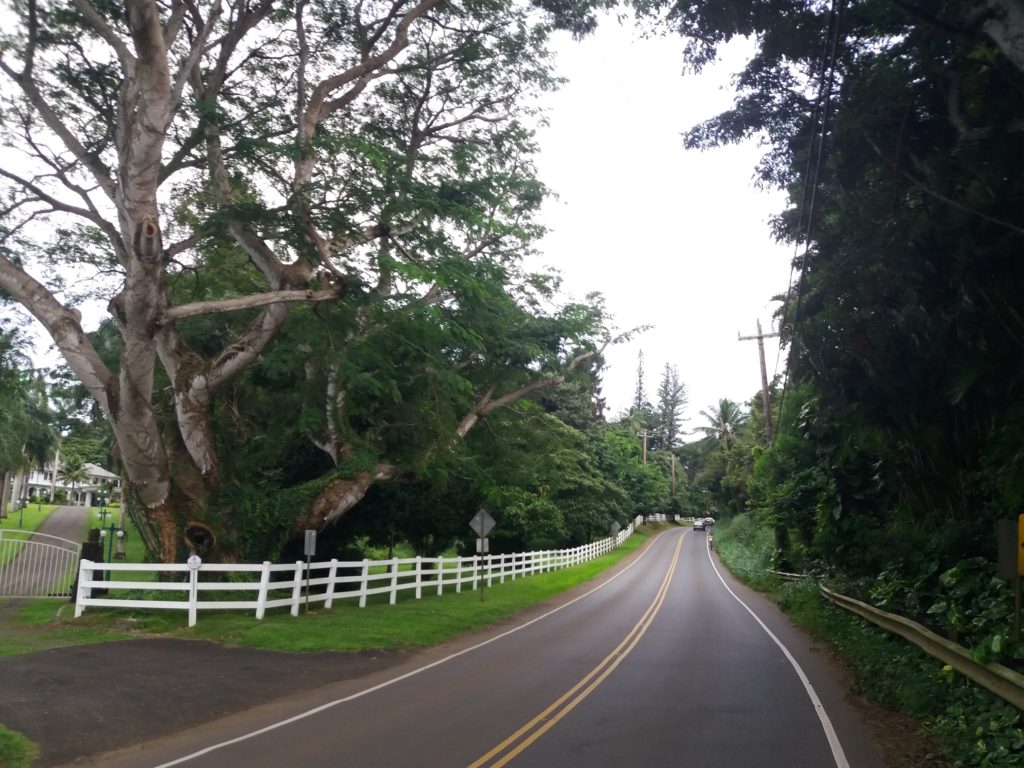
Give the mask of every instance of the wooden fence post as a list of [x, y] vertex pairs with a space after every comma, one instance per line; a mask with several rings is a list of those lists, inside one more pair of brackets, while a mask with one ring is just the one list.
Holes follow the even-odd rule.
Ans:
[[85, 600], [91, 597], [91, 588], [85, 586], [85, 581], [91, 581], [93, 577], [92, 565], [92, 561], [88, 560], [81, 560], [79, 564], [79, 571], [77, 585], [75, 614], [75, 618], [80, 617], [85, 609]]
[[298, 616], [300, 603], [302, 580], [304, 564], [300, 559], [295, 562], [295, 567], [293, 575], [293, 586], [291, 600], [291, 616]]
[[193, 627], [197, 622], [198, 586], [198, 580], [199, 568], [189, 570], [189, 589], [188, 626]]
[[368, 591], [369, 563], [369, 559], [363, 559], [360, 586], [359, 607], [363, 608], [366, 606]]
[[255, 616], [256, 620], [261, 620], [265, 617], [266, 605], [268, 595], [271, 563], [268, 561], [263, 561], [262, 566], [259, 589], [257, 599], [257, 604]]
[[398, 558], [395, 558], [390, 561], [391, 573], [391, 589], [389, 599], [390, 604], [394, 605], [397, 601], [398, 583]]
[[338, 562], [337, 558], [332, 558], [328, 577], [327, 594], [325, 602], [325, 609], [330, 609], [333, 603], [333, 599], [335, 592]]

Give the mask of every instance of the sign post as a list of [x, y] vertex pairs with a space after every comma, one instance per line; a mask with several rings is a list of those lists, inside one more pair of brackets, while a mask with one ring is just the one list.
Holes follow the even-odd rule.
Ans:
[[471, 528], [477, 535], [476, 550], [480, 558], [480, 569], [481, 587], [480, 591], [481, 601], [484, 601], [484, 589], [486, 584], [483, 571], [484, 561], [484, 557], [489, 551], [489, 542], [487, 538], [488, 533], [493, 529], [495, 522], [485, 509], [481, 508], [478, 512], [471, 520], [469, 524]]
[[305, 530], [304, 543], [304, 553], [307, 559], [305, 594], [305, 612], [308, 613], [309, 609], [309, 589], [310, 581], [311, 559], [316, 552], [316, 530]]

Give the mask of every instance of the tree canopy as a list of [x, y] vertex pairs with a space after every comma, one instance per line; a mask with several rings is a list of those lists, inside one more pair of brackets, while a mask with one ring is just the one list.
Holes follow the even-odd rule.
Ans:
[[849, 580], [868, 597], [1003, 652], [1012, 599], [993, 577], [996, 551], [995, 520], [1018, 515], [1024, 495], [1024, 454], [1020, 451], [1023, 324], [1019, 308], [1024, 276], [1020, 255], [1024, 237], [1024, 15], [1016, 0], [923, 3], [882, 0], [837, 0], [833, 2], [761, 2], [653, 3], [685, 37], [690, 64], [697, 69], [708, 62], [719, 44], [738, 34], [756, 37], [757, 52], [736, 80], [739, 94], [733, 108], [687, 131], [686, 144], [699, 149], [758, 136], [767, 148], [758, 172], [762, 183], [788, 188], [791, 204], [775, 221], [777, 235], [801, 246], [795, 265], [798, 276], [780, 310], [783, 338], [790, 346], [788, 380], [773, 400], [781, 412], [780, 429], [770, 450], [752, 449], [745, 476], [750, 508], [776, 530], [779, 556], [789, 567], [816, 568]]
[[[534, 95], [555, 85], [545, 41], [556, 27], [584, 34], [605, 2], [520, 2], [413, 0], [348, 4], [256, 2], [161, 3], [131, 0], [121, 7], [76, 0], [72, 3], [17, 0], [0, 67], [9, 84], [0, 103], [4, 205], [0, 228], [0, 288], [38, 318], [111, 426], [132, 512], [160, 558], [176, 558], [185, 521], [202, 521], [217, 531], [225, 554], [239, 549], [240, 505], [229, 502], [284, 483], [305, 489], [292, 495], [292, 528], [336, 522], [378, 481], [420, 477], [482, 420], [519, 399], [559, 384], [609, 342], [601, 301], [555, 306], [553, 278], [525, 273], [519, 265], [541, 231], [534, 218], [545, 191], [531, 167]], [[98, 333], [85, 334], [75, 305], [86, 298], [106, 301], [110, 317]]]

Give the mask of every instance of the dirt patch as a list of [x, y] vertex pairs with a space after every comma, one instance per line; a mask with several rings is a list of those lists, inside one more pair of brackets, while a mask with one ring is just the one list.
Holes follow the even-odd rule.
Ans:
[[872, 730], [889, 768], [953, 768], [953, 764], [945, 759], [936, 740], [924, 731], [920, 722], [906, 715], [888, 710], [860, 697], [851, 696], [850, 700]]

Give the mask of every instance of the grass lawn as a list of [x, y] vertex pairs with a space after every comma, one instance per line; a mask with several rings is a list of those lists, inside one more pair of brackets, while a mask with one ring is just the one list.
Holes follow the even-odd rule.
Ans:
[[261, 622], [248, 613], [231, 611], [201, 612], [196, 626], [188, 629], [186, 614], [181, 611], [120, 610], [93, 608], [74, 620], [72, 604], [40, 600], [11, 608], [8, 619], [0, 623], [0, 655], [12, 655], [70, 645], [152, 635], [205, 639], [223, 643], [289, 651], [351, 651], [365, 649], [404, 649], [431, 645], [498, 621], [589, 580], [644, 545], [651, 536], [670, 525], [662, 524], [640, 529], [617, 550], [573, 568], [525, 577], [486, 588], [483, 601], [479, 591], [447, 592], [443, 596], [428, 595], [417, 601], [411, 593], [399, 598], [397, 606], [373, 600], [362, 610], [354, 601], [340, 600], [329, 610], [313, 605], [309, 613], [293, 617], [284, 608], [269, 612]]

